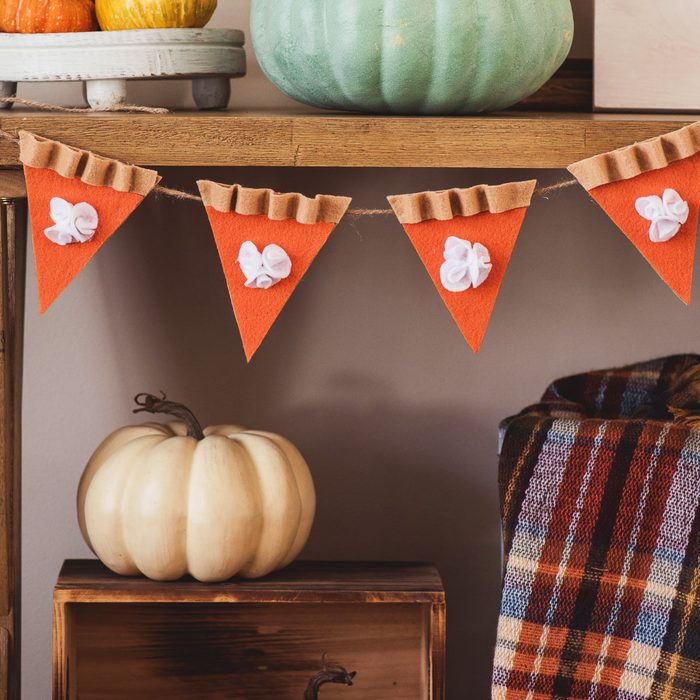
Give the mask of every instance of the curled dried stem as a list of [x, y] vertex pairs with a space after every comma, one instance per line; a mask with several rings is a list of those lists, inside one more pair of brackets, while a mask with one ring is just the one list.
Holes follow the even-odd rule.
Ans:
[[157, 397], [148, 393], [141, 393], [136, 396], [134, 400], [139, 408], [133, 410], [134, 414], [145, 412], [153, 414], [160, 414], [172, 416], [184, 422], [187, 428], [187, 435], [199, 441], [204, 439], [205, 436], [201, 425], [191, 410], [183, 404], [168, 400], [164, 392], [161, 391], [161, 396]]

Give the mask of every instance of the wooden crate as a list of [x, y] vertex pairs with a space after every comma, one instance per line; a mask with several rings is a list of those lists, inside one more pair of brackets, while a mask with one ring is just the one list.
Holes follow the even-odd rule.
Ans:
[[700, 111], [700, 72], [695, 69], [695, 59], [700, 53], [697, 37], [700, 32], [700, 4], [692, 0], [595, 0], [595, 76], [594, 105], [601, 110], [682, 111]]
[[53, 700], [141, 700], [163, 698], [170, 700], [245, 699], [302, 700], [309, 679], [320, 669], [323, 653], [357, 674], [353, 688], [325, 685], [321, 692], [321, 698], [428, 700], [444, 700], [445, 628], [445, 597], [439, 574], [433, 566], [422, 564], [300, 563], [261, 581], [235, 581], [223, 584], [203, 584], [190, 580], [164, 584], [137, 578], [119, 578], [95, 561], [66, 561], [54, 593]]

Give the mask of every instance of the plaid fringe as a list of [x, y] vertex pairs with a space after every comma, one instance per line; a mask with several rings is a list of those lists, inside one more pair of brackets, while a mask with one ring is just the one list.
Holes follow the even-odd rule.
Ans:
[[673, 423], [667, 403], [670, 378], [700, 364], [700, 356], [679, 356], [619, 369], [562, 379], [547, 390], [542, 402], [507, 421], [500, 467], [500, 483], [506, 564], [493, 677], [492, 700], [692, 700], [700, 698], [700, 517], [700, 431]]

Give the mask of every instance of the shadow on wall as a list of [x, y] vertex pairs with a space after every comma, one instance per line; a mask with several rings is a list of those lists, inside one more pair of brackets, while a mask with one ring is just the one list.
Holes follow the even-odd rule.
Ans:
[[[110, 260], [98, 261], [108, 316], [115, 318], [137, 311], [139, 327], [149, 331], [142, 337], [125, 338], [123, 323], [112, 324], [127, 387], [130, 368], [139, 357], [150, 363], [149, 372], [161, 382], [150, 387], [132, 386], [129, 393], [177, 386], [177, 398], [207, 411], [202, 420], [227, 420], [274, 430], [293, 439], [311, 465], [319, 497], [316, 525], [305, 553], [305, 558], [434, 561], [441, 569], [450, 598], [450, 648], [454, 687], [465, 687], [461, 672], [468, 654], [472, 692], [479, 685], [479, 697], [487, 696], [500, 582], [499, 522], [496, 495], [495, 420], [464, 396], [441, 397], [438, 360], [444, 329], [453, 340], [456, 377], [447, 385], [462, 384], [469, 378], [458, 366], [471, 352], [453, 325], [398, 223], [392, 218], [343, 224], [308, 274], [321, 276], [320, 284], [302, 284], [251, 365], [245, 366], [223, 276], [203, 211], [190, 203], [163, 200], [136, 214], [129, 243], [122, 241]], [[244, 174], [246, 184], [290, 187], [273, 171]], [[404, 349], [417, 346], [432, 368], [428, 375], [413, 368]], [[348, 176], [324, 174], [323, 192], [347, 191]], [[124, 269], [129, 269], [135, 284], [121, 285], [118, 295], [105, 291], [117, 289]], [[413, 391], [426, 391], [425, 401], [412, 402]], [[474, 445], [473, 434], [485, 436], [484, 445]], [[476, 464], [489, 465], [488, 479]], [[191, 187], [192, 179], [184, 178], [180, 186]], [[429, 318], [437, 315], [439, 332]], [[378, 191], [376, 206], [385, 206]], [[397, 309], [397, 296], [406, 301]]]
[[[477, 411], [443, 405], [407, 405], [376, 377], [340, 374], [330, 378], [326, 391], [328, 398], [323, 404], [298, 406], [284, 423], [288, 433], [296, 436], [312, 465], [320, 498], [316, 527], [305, 554], [325, 558], [419, 560], [436, 561], [445, 582], [448, 598], [450, 687], [461, 692], [460, 697], [487, 697], [499, 595], [494, 595], [500, 584], [500, 546], [493, 488], [476, 471], [476, 463], [492, 465], [495, 480], [496, 458], [470, 446], [472, 430], [490, 436], [492, 428]], [[476, 694], [467, 696], [467, 687]]]
[[[441, 368], [434, 354], [445, 344], [421, 306], [439, 314], [438, 326], [449, 331], [457, 360], [470, 360], [471, 352], [453, 326], [396, 221], [387, 224], [396, 230], [385, 236], [374, 230], [363, 240], [349, 230], [336, 234], [309, 272], [327, 277], [309, 288], [302, 284], [251, 364], [246, 366], [216, 251], [205, 218], [194, 204], [166, 201], [168, 222], [179, 221], [178, 229], [154, 227], [153, 211], [140, 211], [132, 222], [134, 229], [107, 261], [97, 258], [106, 314], [117, 321], [111, 327], [123, 366], [122, 380], [130, 392], [177, 386], [177, 399], [189, 402], [204, 422], [229, 419], [252, 427], [262, 425], [292, 435], [316, 470], [315, 475], [321, 494], [324, 481], [333, 499], [328, 520], [352, 513], [343, 546], [347, 556], [378, 558], [399, 547], [395, 559], [416, 558], [410, 552], [421, 543], [452, 549], [453, 542], [424, 535], [441, 526], [424, 522], [441, 491], [447, 505], [458, 493], [461, 512], [469, 491], [470, 432], [489, 436], [486, 453], [495, 465], [496, 425], [467, 395], [454, 392], [470, 375], [462, 370], [452, 378], [439, 377]], [[409, 504], [418, 529], [407, 538], [403, 520], [357, 532], [358, 513], [364, 527], [398, 504]], [[407, 318], [398, 340], [390, 338], [407, 308], [397, 308], [396, 299], [413, 286], [417, 274], [423, 299], [408, 299], [417, 318]], [[420, 352], [429, 358], [433, 372], [427, 377], [398, 352], [410, 344], [428, 346]], [[139, 373], [155, 376], [154, 387], [128, 386], [133, 354], [152, 365]], [[443, 483], [442, 462], [458, 465], [464, 486]], [[412, 406], [412, 394], [428, 389], [425, 399]], [[445, 383], [454, 390], [443, 398], [438, 386]], [[139, 331], [136, 323], [121, 324], [135, 314], [142, 324]], [[129, 268], [132, 284], [123, 284], [123, 270]], [[371, 252], [348, 251], [359, 243]], [[430, 494], [422, 508], [415, 496]], [[408, 386], [397, 381], [397, 374], [408, 377]], [[323, 515], [326, 502], [320, 500], [319, 515]], [[375, 362], [366, 362], [378, 350]]]
[[[204, 423], [231, 422], [276, 431], [295, 441], [311, 465], [319, 495], [318, 518], [304, 557], [330, 559], [433, 560], [439, 565], [448, 591], [448, 698], [488, 699], [500, 590], [500, 540], [496, 450], [498, 421], [537, 399], [552, 378], [587, 369], [699, 348], [700, 316], [698, 307], [685, 308], [583, 192], [577, 189], [532, 204], [480, 356], [472, 356], [395, 218], [343, 222], [319, 256], [250, 365], [246, 366], [223, 276], [204, 210], [195, 204], [150, 197], [41, 320], [34, 318], [35, 280], [30, 276], [25, 442], [26, 598], [38, 603], [25, 611], [25, 662], [49, 669], [50, 589], [63, 555], [85, 551], [73, 515], [75, 490], [85, 458], [111, 428], [132, 421], [129, 399], [140, 391], [165, 389], [172, 398], [189, 403]], [[531, 172], [288, 170], [163, 171], [167, 185], [193, 190], [196, 177], [303, 192], [355, 195], [357, 207], [386, 207], [385, 194], [460, 186], [533, 177]], [[45, 698], [49, 678], [25, 673], [27, 698]], [[80, 407], [80, 431], [76, 430], [74, 408]], [[544, 175], [547, 183], [564, 177], [559, 173]]]

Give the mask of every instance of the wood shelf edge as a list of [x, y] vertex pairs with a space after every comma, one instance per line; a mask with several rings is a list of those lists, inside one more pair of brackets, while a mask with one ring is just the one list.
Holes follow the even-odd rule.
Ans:
[[22, 171], [18, 170], [4, 170], [0, 169], [0, 199], [5, 200], [22, 199], [26, 198], [26, 187], [24, 177]]
[[[9, 110], [0, 114], [0, 129], [14, 133], [21, 128], [120, 160], [148, 166], [214, 166], [426, 168], [562, 168], [578, 160], [678, 129], [697, 120], [692, 115], [507, 112], [494, 115], [466, 117], [399, 117], [310, 112], [177, 112], [167, 115], [119, 114], [49, 114]], [[18, 165], [18, 154], [16, 144], [0, 141], [0, 167]]]

